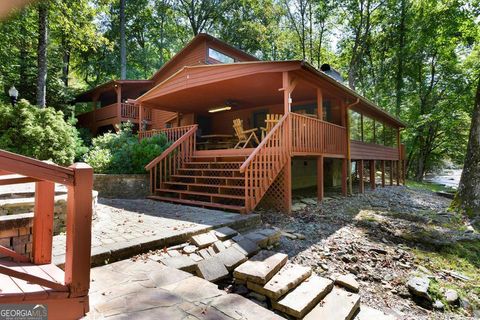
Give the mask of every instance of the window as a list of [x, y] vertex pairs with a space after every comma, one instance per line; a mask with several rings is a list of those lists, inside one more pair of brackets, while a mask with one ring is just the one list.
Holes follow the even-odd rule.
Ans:
[[363, 141], [367, 143], [375, 143], [375, 138], [374, 131], [375, 129], [374, 124], [374, 120], [366, 116], [364, 116], [363, 119], [363, 133], [364, 139]]
[[222, 63], [232, 63], [236, 61], [231, 57], [222, 53], [211, 48], [208, 49], [208, 54], [209, 58], [213, 59]]
[[350, 139], [360, 141], [362, 140], [361, 115], [353, 110], [349, 110], [350, 122]]
[[377, 120], [375, 122], [375, 143], [381, 145], [385, 144], [384, 143], [385, 138], [384, 137], [384, 124]]

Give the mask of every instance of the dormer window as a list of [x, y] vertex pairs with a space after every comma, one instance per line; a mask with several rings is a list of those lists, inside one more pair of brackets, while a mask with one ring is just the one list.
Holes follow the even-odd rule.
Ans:
[[233, 63], [235, 62], [234, 58], [231, 57], [214, 49], [210, 48], [208, 50], [208, 56], [209, 58], [219, 62], [222, 63]]

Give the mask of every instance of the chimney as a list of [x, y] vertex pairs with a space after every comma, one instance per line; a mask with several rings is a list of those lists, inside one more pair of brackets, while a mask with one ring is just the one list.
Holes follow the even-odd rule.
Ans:
[[344, 80], [338, 71], [332, 68], [331, 67], [329, 64], [322, 64], [320, 68], [320, 70], [335, 80], [341, 83], [343, 83]]

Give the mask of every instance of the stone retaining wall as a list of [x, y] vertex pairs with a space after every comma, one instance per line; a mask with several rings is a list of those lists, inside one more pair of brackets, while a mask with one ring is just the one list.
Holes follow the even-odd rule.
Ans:
[[[31, 258], [32, 248], [32, 237], [33, 217], [33, 213], [23, 213], [25, 214], [5, 215], [0, 217], [0, 245], [11, 249], [18, 253]], [[5, 257], [0, 254], [0, 258]]]
[[137, 199], [144, 198], [149, 195], [149, 176], [146, 174], [94, 174], [94, 190], [98, 191], [100, 197], [111, 198]]

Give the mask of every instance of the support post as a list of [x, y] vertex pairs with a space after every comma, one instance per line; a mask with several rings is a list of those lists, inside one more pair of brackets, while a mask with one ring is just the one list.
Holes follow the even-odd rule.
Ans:
[[382, 181], [382, 187], [385, 187], [385, 160], [381, 160], [381, 169], [382, 179], [381, 177]]
[[394, 165], [394, 161], [392, 160], [390, 160], [390, 186], [393, 186], [393, 181]]
[[359, 180], [359, 191], [360, 193], [364, 193], [364, 162], [363, 160], [359, 160], [358, 164]]
[[285, 207], [287, 211], [286, 213], [291, 214], [292, 200], [292, 190], [291, 177], [292, 179], [291, 170], [291, 159], [290, 156], [284, 168], [285, 172], [284, 179], [285, 197], [284, 202], [285, 200]]
[[139, 132], [142, 132], [143, 130], [143, 107], [140, 103], [138, 106], [139, 110]]
[[317, 159], [317, 196], [318, 202], [324, 201], [323, 200], [324, 196], [324, 157], [322, 156], [318, 156]]
[[343, 196], [347, 196], [347, 159], [343, 158], [342, 161], [342, 186], [341, 184], [342, 194]]
[[51, 263], [53, 234], [54, 208], [55, 183], [48, 181], [40, 181], [35, 183], [35, 200], [33, 224], [33, 243], [32, 247], [33, 255], [33, 264], [47, 264]]
[[85, 163], [76, 163], [69, 167], [74, 170], [75, 178], [75, 186], [68, 186], [67, 211], [66, 253], [65, 268], [65, 284], [70, 287], [70, 297], [76, 297], [88, 295], [90, 276], [91, 232], [92, 205], [93, 169]]
[[401, 176], [401, 160], [398, 160], [397, 163], [396, 178], [397, 186], [401, 185], [400, 184]]
[[323, 94], [321, 89], [319, 88], [317, 88], [317, 117], [319, 120], [323, 120]]
[[121, 85], [119, 84], [115, 84], [115, 89], [117, 97], [117, 117], [120, 124], [122, 117], [121, 108], [122, 96], [122, 92]]
[[289, 73], [287, 72], [283, 72], [282, 75], [282, 81], [284, 96], [284, 114], [288, 114], [291, 110], [291, 105], [290, 92], [291, 94], [290, 82]]
[[375, 190], [376, 186], [375, 175], [375, 160], [371, 160], [369, 161], [370, 169], [369, 167], [370, 175], [370, 181], [371, 189], [374, 190]]

